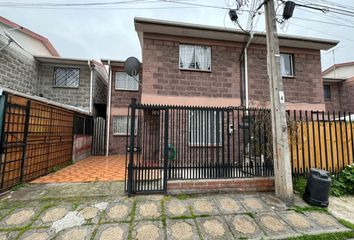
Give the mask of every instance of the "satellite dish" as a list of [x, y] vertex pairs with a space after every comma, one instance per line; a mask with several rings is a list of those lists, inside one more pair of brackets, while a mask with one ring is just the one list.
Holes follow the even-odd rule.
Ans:
[[128, 57], [130, 58], [127, 58], [124, 64], [124, 68], [126, 73], [130, 76], [135, 76], [139, 74], [141, 69], [141, 64], [139, 60], [137, 58], [133, 57]]

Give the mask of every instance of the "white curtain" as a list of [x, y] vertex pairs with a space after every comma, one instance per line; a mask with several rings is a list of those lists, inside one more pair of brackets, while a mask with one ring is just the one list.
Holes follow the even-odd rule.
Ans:
[[196, 60], [198, 69], [206, 70], [210, 70], [211, 56], [211, 49], [210, 47], [202, 46], [196, 46], [196, 50], [195, 56], [196, 54]]
[[195, 48], [194, 46], [186, 45], [180, 45], [179, 49], [180, 61], [180, 68], [194, 68], [195, 62], [194, 56], [195, 54], [194, 52]]
[[116, 75], [116, 89], [129, 90], [138, 90], [139, 86], [139, 82], [136, 80], [139, 79], [139, 75], [132, 77], [127, 74], [124, 72], [117, 72]]
[[285, 58], [287, 58], [283, 55], [280, 55], [280, 66], [281, 74], [282, 76], [286, 76], [288, 75], [286, 69]]

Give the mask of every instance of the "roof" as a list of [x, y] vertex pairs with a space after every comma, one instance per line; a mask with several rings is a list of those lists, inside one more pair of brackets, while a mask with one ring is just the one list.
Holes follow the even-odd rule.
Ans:
[[341, 67], [350, 66], [354, 66], [354, 62], [347, 62], [343, 63], [335, 64], [331, 66], [322, 72], [322, 75], [326, 75], [327, 74], [333, 70], [338, 68]]
[[323, 82], [326, 83], [339, 83], [344, 81], [347, 79], [339, 78], [323, 78]]
[[12, 28], [18, 28], [18, 31], [20, 31], [25, 34], [41, 42], [48, 50], [53, 56], [57, 56], [58, 57], [60, 56], [58, 52], [48, 39], [28, 29], [9, 20], [1, 16], [0, 17], [0, 22]]
[[[141, 33], [155, 33], [168, 35], [193, 37], [200, 38], [241, 42], [246, 42], [248, 34], [240, 30], [228, 28], [186, 23], [144, 18], [137, 17], [134, 19], [135, 23], [135, 28], [138, 33], [140, 39], [142, 42], [142, 37]], [[327, 50], [337, 45], [340, 41], [327, 39], [298, 36], [279, 34], [279, 45], [285, 47], [291, 47], [312, 49], [323, 50]], [[261, 44], [266, 44], [266, 34], [262, 32], [254, 32], [254, 40]]]
[[96, 60], [90, 59], [72, 58], [58, 57], [38, 56], [34, 56], [36, 60], [37, 60], [41, 63], [58, 64], [74, 65], [79, 66], [88, 66], [88, 64], [96, 66], [97, 71], [101, 74], [103, 78], [107, 81], [108, 77], [108, 74], [106, 69], [104, 65]]
[[101, 62], [105, 65], [109, 65], [119, 67], [124, 67], [124, 62], [125, 62], [124, 60], [120, 60], [106, 59], [101, 59]]

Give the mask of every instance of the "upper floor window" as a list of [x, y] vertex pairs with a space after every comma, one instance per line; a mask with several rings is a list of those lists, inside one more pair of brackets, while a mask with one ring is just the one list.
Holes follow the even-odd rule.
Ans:
[[331, 86], [329, 85], [325, 85], [323, 86], [324, 94], [324, 99], [327, 100], [331, 100]]
[[192, 45], [188, 45], [180, 44], [179, 47], [179, 65], [180, 69], [202, 70], [209, 71], [211, 70], [211, 47], [209, 46]]
[[79, 87], [80, 77], [80, 69], [78, 68], [54, 67], [54, 84], [55, 86], [66, 87], [70, 87], [75, 88]]
[[291, 54], [280, 54], [280, 59], [281, 73], [283, 77], [292, 77], [294, 76], [293, 59], [293, 55]]
[[135, 91], [139, 89], [139, 85], [138, 78], [139, 80], [139, 75], [133, 77], [124, 72], [116, 72], [115, 79], [115, 89], [120, 90], [135, 90]]

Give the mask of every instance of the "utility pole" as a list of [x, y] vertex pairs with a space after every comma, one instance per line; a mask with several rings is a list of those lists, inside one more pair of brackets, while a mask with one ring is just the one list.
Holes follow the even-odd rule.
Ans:
[[274, 5], [274, 0], [265, 0], [264, 2], [266, 27], [267, 47], [267, 65], [269, 80], [270, 92], [272, 125], [273, 145], [274, 172], [275, 174], [275, 194], [288, 205], [292, 205], [294, 201], [293, 189], [289, 151], [286, 116], [285, 105], [285, 101], [281, 74], [280, 69], [280, 59], [279, 44], [276, 25], [276, 17]]

